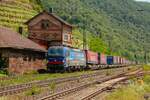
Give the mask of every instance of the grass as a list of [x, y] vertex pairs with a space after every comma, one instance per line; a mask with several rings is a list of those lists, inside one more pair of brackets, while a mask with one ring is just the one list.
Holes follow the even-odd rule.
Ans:
[[129, 87], [127, 88], [122, 88], [113, 93], [107, 97], [106, 96], [106, 100], [143, 100], [139, 94], [133, 89], [131, 88], [133, 87]]
[[7, 71], [1, 70], [0, 71], [0, 79], [2, 77], [6, 77], [7, 75]]
[[56, 87], [56, 83], [55, 82], [51, 82], [49, 85], [50, 91], [51, 89], [54, 93]]
[[[107, 96], [106, 96], [105, 100], [145, 100], [144, 97], [145, 94], [150, 93], [150, 76], [148, 75], [144, 76], [144, 77], [140, 79], [136, 79], [130, 80], [130, 84], [127, 86], [123, 86], [123, 87], [119, 89]], [[143, 83], [141, 84], [142, 83], [138, 80], [143, 80]]]
[[42, 89], [38, 86], [32, 86], [26, 93], [25, 91], [25, 95], [28, 96], [36, 95], [41, 93], [42, 91]]
[[150, 76], [149, 75], [145, 75], [143, 78], [144, 82], [147, 82], [145, 83], [150, 84]]
[[2, 74], [0, 74], [0, 77], [4, 77], [8, 75]]
[[25, 75], [20, 76], [12, 78], [8, 80], [1, 80], [0, 82], [0, 86], [5, 86], [18, 84], [25, 83], [33, 81], [37, 81], [49, 79], [60, 78], [74, 76], [82, 75], [83, 74], [94, 73], [94, 71], [84, 71], [80, 72], [68, 73], [62, 73], [64, 74], [59, 73], [51, 74], [39, 74]]
[[150, 65], [144, 65], [143, 68], [145, 71], [150, 71]]
[[[47, 80], [48, 79], [60, 78], [73, 76], [77, 76], [85, 74], [93, 73], [96, 71], [79, 71], [81, 72], [67, 73], [57, 73], [43, 74], [32, 73], [23, 75], [16, 76], [14, 77], [10, 77], [10, 79], [4, 80], [0, 80], [0, 86], [5, 86], [18, 84], [25, 83], [33, 81]], [[111, 74], [115, 71], [110, 71], [113, 69], [109, 69], [108, 71], [110, 75]], [[133, 70], [137, 67], [134, 67], [130, 70]], [[2, 74], [1, 76], [3, 76]]]

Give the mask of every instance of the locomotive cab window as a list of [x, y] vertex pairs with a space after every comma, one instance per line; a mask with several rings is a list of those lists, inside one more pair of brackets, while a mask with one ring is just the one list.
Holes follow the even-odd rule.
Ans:
[[41, 27], [43, 29], [48, 29], [50, 26], [49, 20], [42, 20]]

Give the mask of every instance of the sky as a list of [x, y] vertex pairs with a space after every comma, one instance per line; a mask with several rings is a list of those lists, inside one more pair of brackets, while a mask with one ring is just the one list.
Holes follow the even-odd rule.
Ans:
[[134, 0], [137, 1], [148, 2], [150, 2], [150, 0]]

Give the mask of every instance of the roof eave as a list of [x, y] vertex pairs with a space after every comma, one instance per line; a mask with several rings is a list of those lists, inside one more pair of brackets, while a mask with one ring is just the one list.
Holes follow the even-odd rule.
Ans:
[[3, 48], [10, 48], [22, 50], [26, 50], [33, 51], [46, 53], [48, 51], [46, 50], [40, 50], [28, 48], [18, 47], [10, 47], [4, 46], [6, 47], [0, 47], [0, 49]]
[[41, 14], [45, 12], [46, 14], [47, 12], [47, 14], [52, 16], [58, 20], [62, 23], [68, 26], [74, 28], [78, 26], [72, 25], [70, 24], [65, 21], [61, 20], [60, 17], [58, 17], [52, 13], [48, 13], [50, 12], [44, 10], [44, 11], [36, 15], [30, 19], [26, 22], [24, 24], [28, 25], [33, 19], [37, 17]]

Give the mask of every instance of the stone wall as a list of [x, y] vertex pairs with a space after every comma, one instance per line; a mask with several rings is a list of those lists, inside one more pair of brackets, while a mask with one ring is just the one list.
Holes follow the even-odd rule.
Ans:
[[9, 49], [4, 51], [3, 52], [3, 56], [8, 57], [9, 61], [8, 64], [9, 62], [8, 66], [8, 70], [10, 74], [20, 74], [29, 73], [33, 71], [38, 71], [36, 70], [44, 69], [46, 68], [46, 64], [44, 59], [44, 55], [46, 54], [38, 52], [37, 52], [26, 50], [21, 50]]
[[21, 73], [19, 74], [30, 73], [32, 71], [36, 71], [40, 69], [44, 69], [45, 65], [43, 61], [41, 59], [37, 59], [29, 61], [27, 60], [28, 61], [23, 60], [25, 59], [21, 57], [15, 58], [11, 57], [13, 58], [9, 58], [9, 66], [8, 71], [11, 73], [17, 73], [15, 74]]

